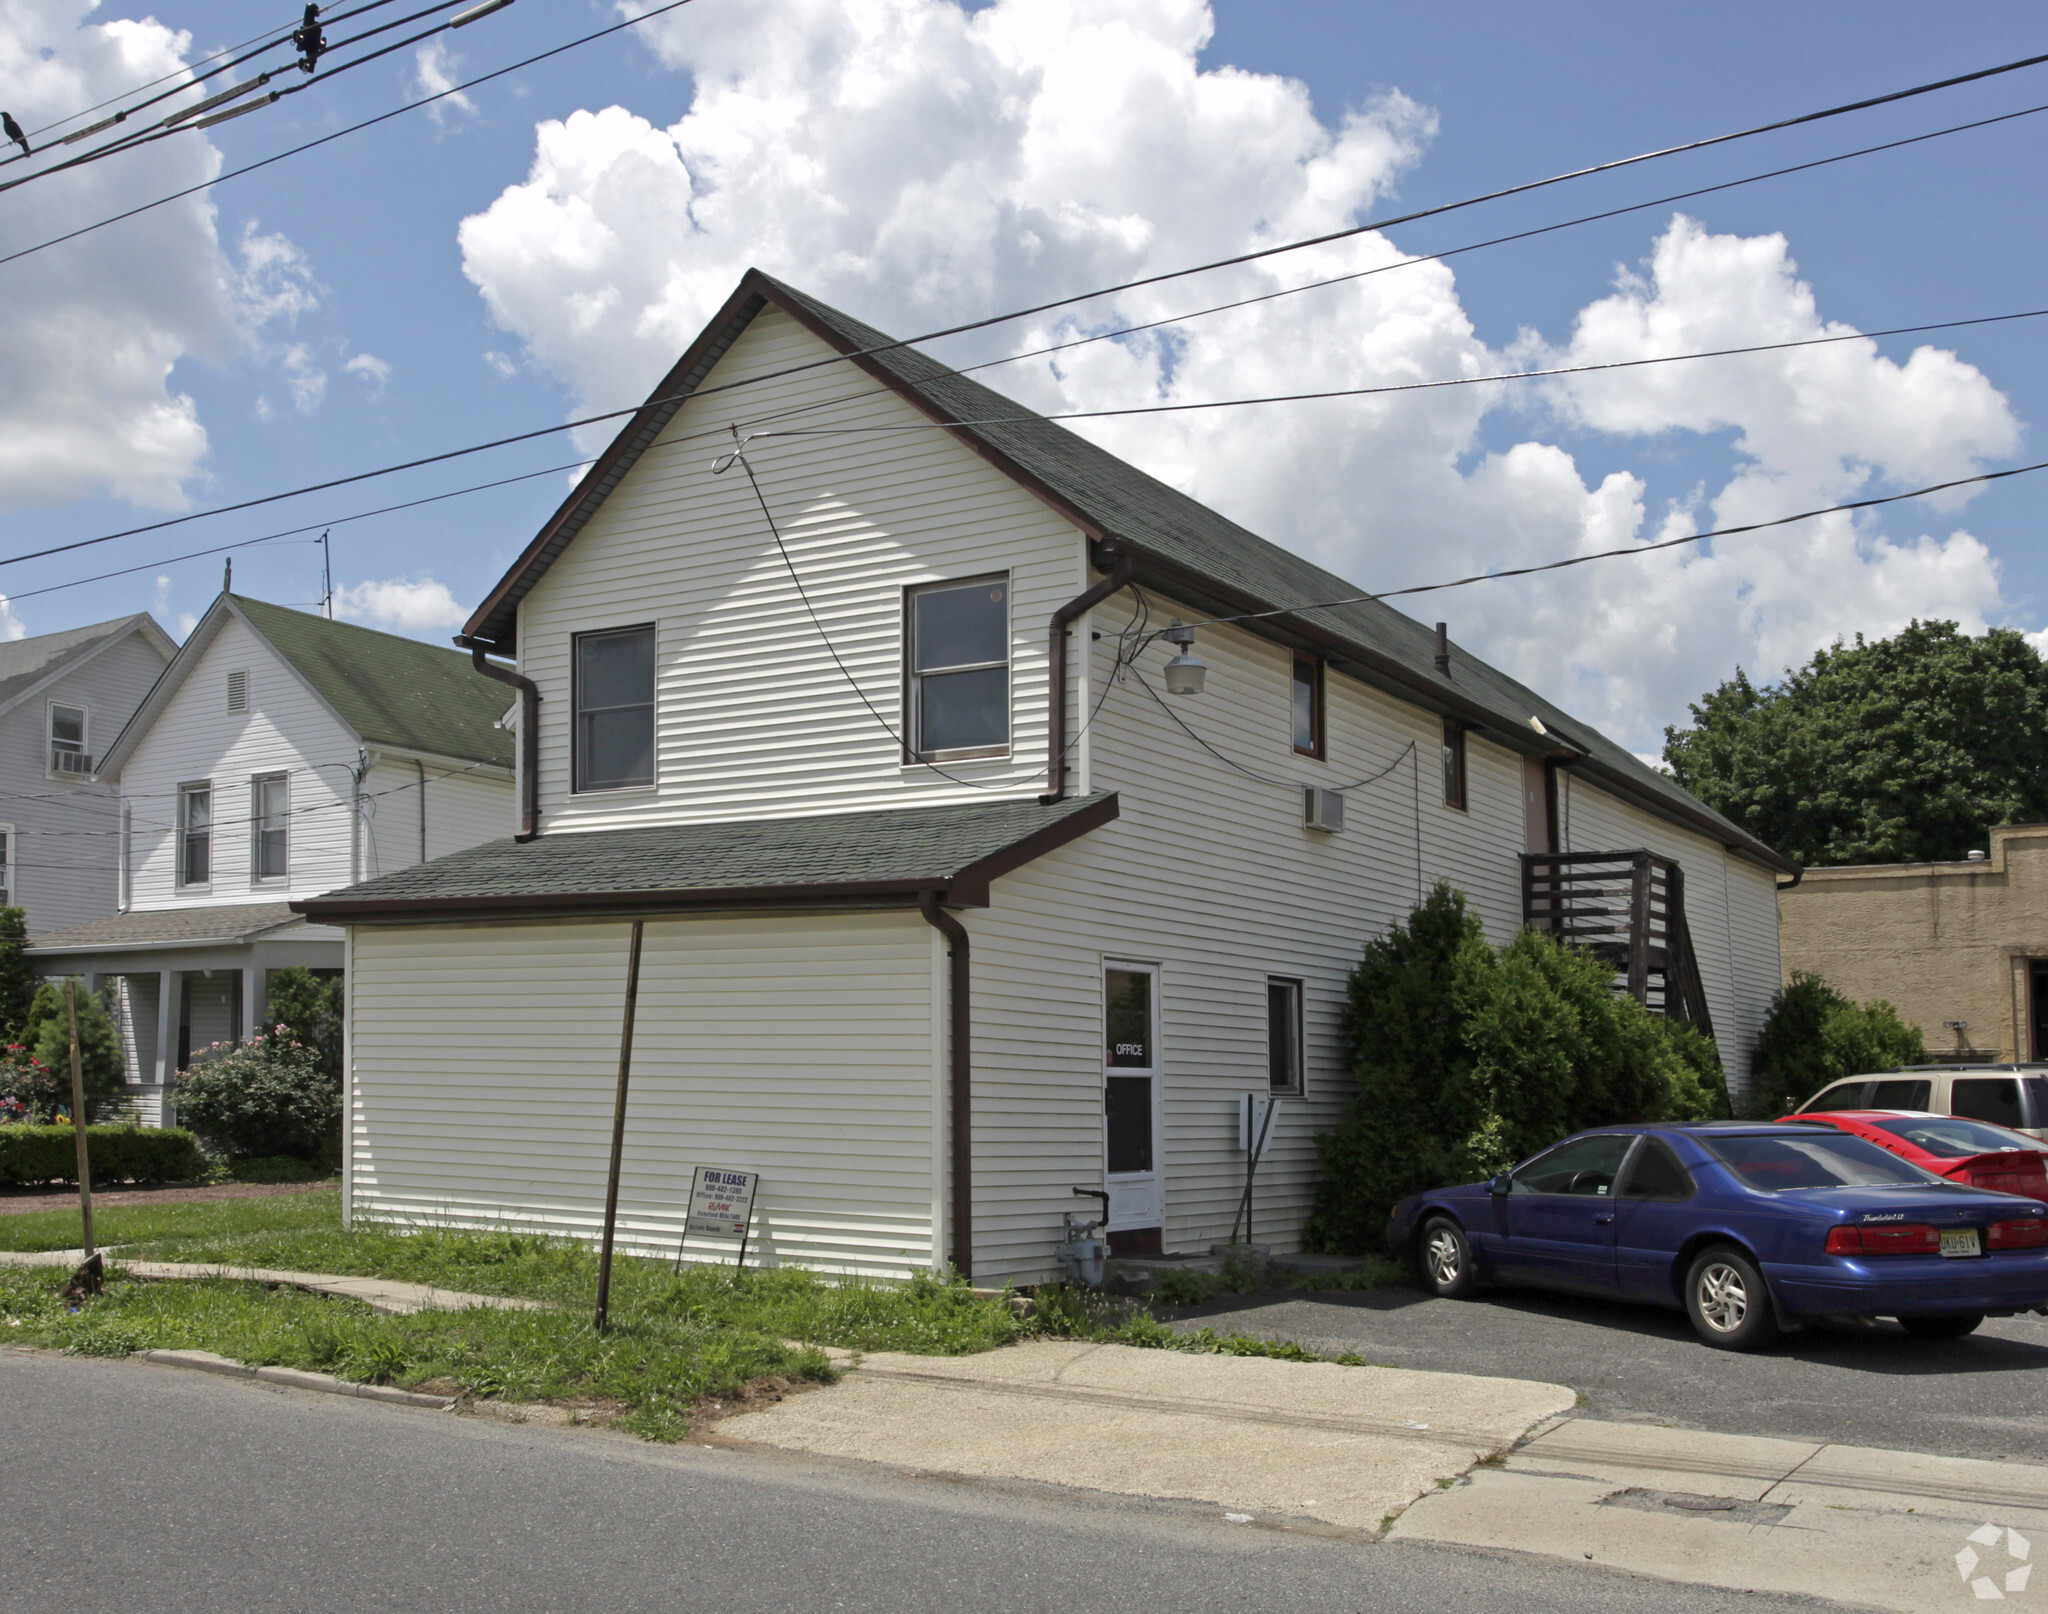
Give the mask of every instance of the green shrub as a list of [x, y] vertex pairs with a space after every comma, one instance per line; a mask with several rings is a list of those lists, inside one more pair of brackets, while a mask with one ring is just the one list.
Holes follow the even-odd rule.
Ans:
[[323, 1070], [316, 1050], [281, 1035], [258, 1036], [178, 1074], [176, 1092], [178, 1116], [210, 1146], [236, 1159], [284, 1156], [317, 1161], [338, 1135], [342, 1116], [339, 1074]]
[[1858, 1006], [1815, 973], [1795, 971], [1791, 982], [1774, 996], [1758, 1040], [1754, 1061], [1755, 1077], [1745, 1108], [1753, 1116], [1771, 1118], [1786, 1113], [1830, 1083], [1855, 1074], [1925, 1061], [1927, 1057], [1921, 1030], [1902, 1021], [1893, 1005], [1882, 999]]
[[1725, 1087], [1714, 1042], [1693, 1028], [1665, 1020], [1613, 989], [1613, 967], [1590, 953], [1523, 930], [1503, 949], [1492, 948], [1462, 895], [1441, 882], [1408, 921], [1368, 944], [1350, 979], [1343, 1031], [1359, 1087], [1338, 1128], [1317, 1138], [1325, 1176], [1304, 1237], [1312, 1248], [1357, 1253], [1378, 1246], [1392, 1204], [1415, 1191], [1490, 1176], [1572, 1131], [1615, 1122], [1705, 1118], [1728, 1113]]
[[306, 967], [295, 966], [271, 971], [267, 979], [268, 1018], [277, 1034], [314, 1051], [322, 1072], [339, 1078], [341, 1068], [342, 1034], [345, 994], [343, 977], [337, 972], [317, 972]]
[[[18, 1042], [9, 1046], [0, 1062], [0, 1084], [4, 1084], [4, 1096], [24, 1106], [30, 1120], [48, 1122], [70, 1114], [72, 1102], [69, 1068], [69, 1024], [62, 982], [44, 981], [35, 991]], [[100, 994], [87, 991], [79, 981], [76, 997], [81, 1073], [90, 1120], [104, 1120], [119, 1114], [128, 1102], [125, 1063], [115, 1022]]]
[[27, 938], [25, 911], [18, 907], [0, 907], [0, 1043], [19, 1042], [38, 983], [25, 951]]
[[[148, 1129], [130, 1125], [88, 1126], [89, 1157], [94, 1181], [191, 1181], [203, 1175], [207, 1165], [192, 1133], [178, 1129]], [[70, 1125], [0, 1125], [0, 1184], [23, 1185], [76, 1181], [75, 1133]]]
[[317, 1181], [329, 1174], [322, 1166], [297, 1156], [280, 1155], [247, 1158], [235, 1161], [231, 1171], [233, 1181], [255, 1184], [293, 1184]]

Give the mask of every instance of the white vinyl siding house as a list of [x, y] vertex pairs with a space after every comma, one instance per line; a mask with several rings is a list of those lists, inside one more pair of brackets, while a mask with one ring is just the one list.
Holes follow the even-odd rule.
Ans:
[[[642, 412], [470, 622], [469, 643], [515, 654], [539, 694], [534, 812], [517, 843], [475, 849], [299, 904], [352, 934], [348, 1201], [352, 1211], [589, 1233], [601, 1212], [630, 916], [646, 922], [620, 1225], [629, 1247], [672, 1252], [692, 1167], [759, 1171], [756, 1247], [766, 1259], [898, 1274], [952, 1261], [983, 1281], [1046, 1279], [1075, 1188], [1110, 1190], [1113, 1233], [1126, 1249], [1199, 1250], [1230, 1235], [1244, 1180], [1238, 1097], [1271, 1090], [1270, 985], [1299, 983], [1299, 1088], [1281, 1097], [1253, 1208], [1258, 1241], [1295, 1249], [1318, 1179], [1314, 1144], [1351, 1095], [1339, 1031], [1346, 977], [1361, 948], [1442, 879], [1464, 890], [1496, 942], [1524, 923], [1523, 853], [1553, 851], [1545, 790], [1570, 797], [1574, 846], [1677, 856], [1723, 1056], [1738, 1083], [1775, 974], [1775, 857], [1620, 750], [1453, 646], [1433, 666], [1429, 630], [1378, 605], [1340, 620], [1197, 626], [1204, 693], [1165, 694], [1161, 643], [1118, 671], [1126, 630], [1357, 593], [1048, 425], [1015, 435], [935, 429], [919, 394], [955, 419], [1031, 416], [920, 358], [817, 365], [881, 337], [753, 274], [655, 397], [747, 381], [744, 418], [879, 429], [753, 438], [740, 465], [717, 437], [736, 396]], [[579, 689], [579, 647], [613, 634], [652, 644], [649, 762], [624, 745], [579, 774], [585, 722], [642, 710], [643, 675]], [[1118, 1062], [1105, 1019], [1108, 969], [1144, 977], [1155, 1008], [1144, 1069]], [[1063, 800], [1047, 793], [1053, 615], [1093, 588], [1103, 597], [1066, 625]], [[1297, 725], [1297, 658], [1308, 655], [1322, 696], [1313, 745]], [[974, 609], [920, 633], [919, 601], [972, 587]], [[1342, 830], [1304, 825], [1307, 787], [1344, 792]], [[1445, 721], [1463, 734], [1463, 806], [1444, 801]], [[919, 715], [957, 692], [955, 702], [928, 746]], [[985, 675], [933, 693], [923, 678]]]
[[107, 796], [107, 834], [100, 846], [112, 899], [103, 913], [35, 936], [31, 953], [40, 974], [76, 973], [111, 990], [122, 1028], [136, 1113], [161, 1122], [175, 1072], [214, 1043], [243, 1039], [263, 1023], [269, 971], [293, 965], [338, 972], [344, 967], [344, 933], [293, 914], [289, 901], [506, 834], [513, 820], [510, 735], [497, 726], [507, 690], [474, 672], [467, 655], [223, 594], [95, 762]]

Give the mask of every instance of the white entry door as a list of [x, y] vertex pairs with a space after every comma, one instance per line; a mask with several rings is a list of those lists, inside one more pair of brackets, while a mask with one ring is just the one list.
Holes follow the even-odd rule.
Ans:
[[1110, 1196], [1108, 1230], [1113, 1232], [1157, 1228], [1162, 1224], [1162, 1177], [1158, 1155], [1158, 971], [1155, 965], [1110, 961], [1104, 965], [1105, 1082], [1104, 1093], [1105, 1182]]

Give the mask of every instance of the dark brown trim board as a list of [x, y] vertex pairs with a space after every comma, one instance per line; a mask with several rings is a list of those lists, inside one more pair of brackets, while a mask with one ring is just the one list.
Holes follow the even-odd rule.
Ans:
[[949, 961], [949, 1057], [951, 1212], [950, 1264], [959, 1277], [971, 1279], [973, 1268], [972, 1208], [971, 963], [969, 934], [957, 918], [945, 911], [937, 893], [921, 892], [918, 905], [921, 915], [947, 940]]

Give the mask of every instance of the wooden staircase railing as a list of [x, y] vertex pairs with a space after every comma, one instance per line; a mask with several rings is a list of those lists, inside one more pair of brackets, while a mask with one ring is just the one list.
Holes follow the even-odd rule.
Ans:
[[1652, 1011], [1714, 1033], [1685, 911], [1683, 870], [1676, 861], [1639, 849], [1618, 852], [1525, 854], [1522, 859], [1524, 921], [1528, 926], [1590, 950], [1615, 965], [1616, 985]]

